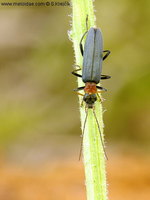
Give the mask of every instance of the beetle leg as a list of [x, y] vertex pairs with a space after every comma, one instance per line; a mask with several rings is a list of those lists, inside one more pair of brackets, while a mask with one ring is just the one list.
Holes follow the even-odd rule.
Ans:
[[86, 17], [86, 28], [88, 32], [88, 14]]
[[100, 96], [97, 92], [97, 96], [100, 103], [102, 101]]
[[99, 91], [97, 91], [97, 95], [100, 102], [103, 102], [105, 99], [100, 96], [99, 93], [100, 93], [108, 91], [104, 88], [99, 86], [96, 86], [97, 89], [99, 89]]
[[107, 79], [111, 78], [111, 76], [105, 75], [101, 75], [101, 79]]
[[[80, 87], [76, 89], [73, 90], [79, 95], [84, 96], [84, 94], [77, 92], [84, 89], [86, 87], [82, 86], [84, 87]], [[83, 101], [82, 99], [81, 106], [82, 108], [83, 106]]]
[[[76, 92], [78, 95], [84, 96], [82, 93]], [[82, 103], [81, 104], [82, 106]]]
[[88, 31], [86, 31], [83, 35], [80, 41], [80, 50], [83, 57], [83, 47], [82, 42], [84, 37]]
[[83, 35], [80, 41], [80, 50], [83, 57], [83, 48], [82, 41], [85, 35], [88, 31], [88, 14], [86, 17], [86, 28], [87, 30]]
[[74, 71], [71, 72], [72, 74], [78, 77], [82, 77], [83, 76], [77, 73], [76, 72], [81, 70], [80, 66], [76, 65], [74, 65], [79, 67], [79, 68], [74, 70]]
[[95, 87], [101, 91], [97, 91], [97, 93], [99, 93], [107, 91], [108, 90], [104, 88], [99, 86], [97, 86]]
[[103, 56], [103, 60], [105, 60], [111, 52], [109, 50], [105, 50], [102, 52], [108, 52]]
[[105, 99], [98, 94], [100, 93], [97, 93], [97, 95], [99, 102], [103, 102]]
[[84, 89], [85, 87], [84, 85], [83, 87], [79, 87], [73, 90], [76, 92]]
[[73, 71], [72, 73], [71, 71], [72, 74], [78, 77], [82, 77], [82, 75], [78, 74]]
[[83, 90], [85, 88], [83, 87], [79, 87], [73, 90], [73, 91], [77, 93], [79, 95], [83, 96], [85, 95], [77, 91]]

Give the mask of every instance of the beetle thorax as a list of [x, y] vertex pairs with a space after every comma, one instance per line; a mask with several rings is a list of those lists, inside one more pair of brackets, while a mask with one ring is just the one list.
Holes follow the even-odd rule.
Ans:
[[93, 94], [97, 93], [96, 83], [92, 82], [86, 82], [85, 85], [84, 92], [88, 94]]

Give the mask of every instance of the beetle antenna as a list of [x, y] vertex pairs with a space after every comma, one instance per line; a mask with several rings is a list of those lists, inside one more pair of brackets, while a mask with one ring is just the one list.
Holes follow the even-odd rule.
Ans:
[[88, 32], [88, 15], [87, 13], [86, 20], [86, 28]]
[[98, 120], [94, 109], [93, 107], [93, 113], [96, 120], [96, 121], [100, 135], [100, 137], [101, 143], [103, 148], [104, 154], [107, 160], [108, 160], [108, 158], [107, 153], [106, 153], [104, 144], [101, 132]]
[[82, 135], [81, 136], [82, 138], [80, 146], [79, 160], [80, 161], [82, 153], [83, 145], [83, 139], [85, 130], [85, 126], [87, 121], [88, 113], [88, 109], [86, 109], [85, 112], [86, 112], [86, 116], [84, 122]]

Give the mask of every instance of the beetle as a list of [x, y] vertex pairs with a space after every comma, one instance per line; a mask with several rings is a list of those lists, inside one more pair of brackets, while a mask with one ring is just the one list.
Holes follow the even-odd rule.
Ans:
[[[93, 109], [93, 113], [96, 120], [96, 121], [100, 135], [100, 137], [104, 153], [106, 158], [107, 158], [107, 154], [106, 154], [100, 129], [100, 128], [96, 114], [94, 108], [95, 103], [97, 100], [97, 96], [101, 102], [101, 99], [99, 93], [103, 91], [108, 91], [103, 87], [96, 85], [99, 84], [101, 79], [107, 79], [111, 78], [110, 76], [106, 75], [102, 75], [102, 62], [107, 58], [111, 51], [107, 50], [103, 50], [103, 47], [102, 34], [99, 28], [95, 28], [91, 27], [89, 30], [84, 33], [81, 39], [80, 44], [80, 50], [83, 57], [83, 60], [82, 75], [77, 73], [82, 68], [77, 69], [72, 72], [72, 74], [78, 77], [81, 77], [83, 82], [85, 83], [85, 86], [79, 87], [73, 90], [77, 92], [77, 94], [78, 94], [83, 96], [83, 100], [86, 104], [86, 115], [83, 128], [83, 132], [82, 136], [84, 135], [85, 125], [87, 120], [88, 114], [88, 109]], [[84, 50], [82, 43], [83, 39], [86, 34], [87, 34], [87, 36], [85, 41]], [[80, 159], [82, 148], [82, 144], [81, 142], [81, 146], [79, 158]], [[77, 91], [84, 90], [84, 95]], [[107, 53], [104, 55], [103, 57], [103, 53]]]

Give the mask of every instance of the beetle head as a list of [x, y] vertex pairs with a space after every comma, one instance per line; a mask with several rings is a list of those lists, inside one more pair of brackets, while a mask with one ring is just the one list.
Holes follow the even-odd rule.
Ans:
[[93, 108], [93, 106], [95, 102], [97, 99], [97, 98], [96, 94], [91, 94], [85, 93], [84, 97], [83, 98], [83, 99], [86, 103], [88, 107], [89, 108]]

